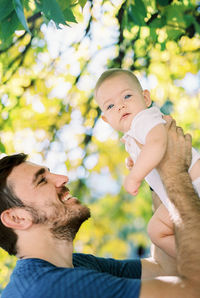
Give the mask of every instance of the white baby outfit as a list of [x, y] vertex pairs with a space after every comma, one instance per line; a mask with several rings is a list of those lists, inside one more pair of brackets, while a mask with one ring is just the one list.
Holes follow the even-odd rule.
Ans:
[[[132, 122], [130, 130], [122, 137], [125, 142], [125, 146], [126, 150], [129, 154], [135, 163], [139, 155], [141, 150], [136, 143], [134, 139], [135, 139], [141, 144], [145, 144], [146, 140], [146, 137], [152, 128], [161, 123], [166, 124], [165, 120], [163, 120], [162, 115], [158, 107], [154, 106], [144, 110], [137, 114], [134, 118]], [[157, 170], [153, 169], [145, 178], [146, 181], [157, 194], [161, 200], [164, 205], [169, 209], [169, 200], [164, 186], [159, 175]], [[192, 161], [190, 166], [189, 171], [196, 162], [200, 157], [200, 153], [193, 148], [192, 149]], [[200, 198], [200, 176], [194, 182], [193, 180], [193, 185]]]

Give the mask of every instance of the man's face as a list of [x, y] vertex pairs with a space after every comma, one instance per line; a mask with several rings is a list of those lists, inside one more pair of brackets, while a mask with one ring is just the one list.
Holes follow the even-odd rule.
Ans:
[[73, 240], [81, 224], [90, 217], [90, 212], [88, 208], [80, 203], [77, 198], [73, 197], [66, 186], [66, 184], [69, 180], [67, 176], [50, 173], [48, 169], [29, 162], [24, 162], [13, 169], [7, 180], [8, 186], [11, 186], [15, 194], [25, 205], [27, 210], [31, 213], [34, 224], [38, 224], [45, 225], [50, 230], [54, 237], [65, 240]]
[[133, 119], [138, 113], [147, 108], [150, 99], [149, 94], [147, 90], [143, 91], [136, 86], [135, 82], [126, 74], [119, 74], [115, 76], [107, 79], [101, 84], [96, 93], [96, 99], [103, 113], [103, 119], [111, 125], [115, 130], [120, 131], [125, 133], [130, 129], [131, 123]]

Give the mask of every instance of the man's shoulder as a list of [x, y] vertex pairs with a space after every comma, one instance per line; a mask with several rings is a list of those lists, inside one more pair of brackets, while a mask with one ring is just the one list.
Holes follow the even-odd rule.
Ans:
[[39, 259], [25, 259], [23, 260], [18, 260], [16, 266], [13, 271], [11, 275], [9, 283], [3, 291], [2, 296], [1, 298], [12, 298], [24, 297], [24, 293], [30, 288], [31, 284], [36, 283], [37, 283], [37, 280], [40, 280], [40, 277], [43, 276], [45, 271], [48, 272], [53, 265], [43, 260]]
[[[30, 260], [23, 260], [18, 263], [11, 277], [10, 282], [4, 292], [2, 298], [22, 298], [27, 297], [31, 298], [40, 297], [64, 297], [69, 296], [73, 298], [76, 297], [82, 297], [86, 298], [93, 297], [102, 297], [103, 294], [106, 297], [130, 297], [129, 293], [135, 292], [137, 294], [133, 297], [138, 297], [140, 288], [140, 280], [134, 280], [132, 274], [129, 276], [129, 268], [120, 265], [125, 263], [111, 259], [98, 258], [92, 255], [82, 254], [74, 254], [73, 256], [74, 268], [69, 268], [57, 267], [45, 261], [36, 259]], [[124, 278], [120, 279], [117, 277], [129, 277], [128, 279]], [[134, 267], [131, 263], [130, 268]], [[135, 271], [132, 268], [131, 271]], [[109, 289], [107, 286], [109, 283]]]
[[40, 259], [25, 259], [18, 261], [14, 270], [10, 277], [10, 281], [6, 287], [3, 291], [1, 298], [14, 298], [31, 297], [37, 297], [37, 296], [45, 291], [44, 295], [51, 297], [49, 292], [52, 288], [57, 293], [59, 287], [65, 285], [65, 290], [70, 289], [70, 285], [71, 281], [76, 279], [77, 276], [79, 279], [84, 272], [76, 272], [71, 268], [58, 267], [44, 260]]
[[91, 254], [78, 253], [74, 253], [73, 256], [73, 263], [74, 267], [82, 267], [90, 269], [97, 269], [102, 266], [107, 266], [114, 263], [118, 263], [119, 261], [115, 259], [111, 258], [108, 258], [98, 257]]
[[109, 259], [108, 259], [97, 257], [91, 254], [75, 253], [73, 255], [73, 263], [74, 267], [79, 267], [96, 270], [101, 271], [101, 266], [107, 264], [109, 261]]
[[82, 267], [86, 269], [94, 270], [103, 273], [108, 273], [114, 276], [132, 278], [140, 278], [141, 276], [141, 260], [137, 258], [137, 259], [116, 260], [116, 259], [111, 258], [107, 258], [97, 257], [90, 254], [86, 254], [76, 253], [74, 254], [73, 255], [73, 261], [74, 267]]

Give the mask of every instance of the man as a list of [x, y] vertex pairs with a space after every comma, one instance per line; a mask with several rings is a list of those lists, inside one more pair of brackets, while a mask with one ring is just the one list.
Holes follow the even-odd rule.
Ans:
[[191, 159], [191, 139], [189, 135], [184, 135], [181, 128], [177, 128], [174, 121], [168, 119], [166, 126], [168, 133], [168, 142], [167, 151], [163, 160], [159, 166], [159, 171], [167, 190], [171, 203], [171, 214], [174, 222], [177, 246], [177, 276], [154, 278], [159, 275], [173, 275], [173, 269], [160, 252], [161, 263], [151, 260], [134, 260], [118, 261], [111, 259], [105, 259], [83, 254], [73, 254], [73, 240], [80, 226], [90, 215], [89, 209], [81, 204], [76, 198], [72, 197], [66, 185], [69, 177], [52, 174], [45, 168], [25, 161], [26, 157], [24, 154], [5, 157], [0, 161], [0, 211], [1, 215], [0, 238], [0, 245], [11, 254], [15, 254], [20, 258], [11, 277], [10, 282], [2, 294], [2, 298], [34, 297], [85, 297], [130, 297], [151, 298], [169, 297], [182, 298], [186, 297], [193, 298], [199, 297], [200, 289], [199, 283], [200, 269], [200, 257], [199, 253], [200, 241], [200, 202], [193, 188], [188, 174], [188, 170]]

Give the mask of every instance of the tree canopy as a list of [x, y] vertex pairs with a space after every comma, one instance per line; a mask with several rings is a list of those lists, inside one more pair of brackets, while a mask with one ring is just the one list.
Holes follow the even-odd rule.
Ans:
[[[1, 79], [0, 92], [0, 150], [2, 154], [10, 154], [23, 151], [34, 161], [48, 164], [55, 171], [68, 172], [70, 177], [70, 190], [91, 207], [93, 218], [84, 225], [76, 238], [75, 250], [90, 253], [95, 253], [100, 256], [109, 256], [121, 258], [134, 256], [138, 246], [145, 247], [150, 244], [146, 236], [146, 225], [151, 215], [151, 199], [148, 186], [144, 183], [137, 197], [133, 198], [121, 188], [124, 177], [128, 172], [124, 163], [127, 154], [120, 140], [121, 135], [109, 128], [100, 118], [100, 111], [93, 98], [93, 89], [100, 74], [107, 68], [120, 67], [132, 70], [138, 77], [144, 88], [150, 89], [152, 100], [162, 107], [163, 112], [172, 114], [184, 129], [192, 134], [194, 147], [200, 150], [200, 122], [199, 118], [200, 102], [199, 86], [200, 74], [199, 70], [200, 60], [200, 6], [196, 0], [125, 0], [78, 1], [50, 0], [0, 0], [0, 75]], [[1, 266], [0, 273], [0, 282], [2, 289], [6, 285], [10, 271], [15, 262], [15, 258], [10, 258], [1, 250], [0, 257]]]

